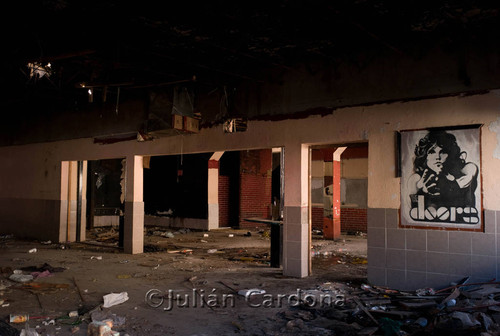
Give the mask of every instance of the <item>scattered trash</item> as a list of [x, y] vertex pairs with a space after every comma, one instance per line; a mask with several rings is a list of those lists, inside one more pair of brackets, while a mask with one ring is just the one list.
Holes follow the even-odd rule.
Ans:
[[208, 241], [204, 240], [200, 240], [201, 243], [208, 243]]
[[42, 241], [41, 244], [45, 245], [49, 245], [52, 244], [52, 241], [50, 240], [46, 241]]
[[119, 293], [111, 293], [104, 296], [103, 297], [104, 302], [103, 307], [106, 308], [112, 307], [112, 306], [120, 304], [128, 300], [129, 299], [128, 294], [127, 292], [123, 292]]
[[120, 274], [122, 275], [117, 275], [117, 279], [128, 279], [132, 277], [130, 274]]
[[249, 230], [248, 232], [243, 235], [243, 236], [247, 237], [251, 237], [252, 235], [252, 234]]
[[173, 238], [175, 237], [173, 233], [169, 231], [165, 231], [155, 230], [157, 231], [153, 231], [149, 233], [156, 236], [160, 236], [168, 238]]
[[452, 307], [456, 305], [456, 300], [454, 299], [452, 299], [448, 301], [447, 300], [446, 305], [448, 307]]
[[20, 336], [39, 336], [35, 329], [31, 328], [30, 328], [28, 323], [27, 322], [25, 328], [21, 331]]
[[10, 276], [9, 277], [10, 280], [17, 282], [23, 283], [32, 281], [34, 279], [32, 275], [31, 274], [29, 275], [15, 273]]
[[91, 260], [94, 259], [98, 260], [102, 260], [102, 256], [91, 256], [90, 260], [91, 258]]
[[421, 289], [417, 289], [416, 291], [416, 295], [421, 296], [429, 295], [433, 295], [435, 294], [435, 290], [432, 288], [425, 288]]
[[234, 237], [234, 234], [229, 234], [228, 237]]
[[95, 321], [90, 323], [87, 330], [87, 335], [90, 336], [112, 336], [119, 335], [119, 333], [112, 330], [113, 325], [113, 321], [111, 320], [105, 320], [103, 321]]
[[70, 318], [77, 317], [79, 316], [78, 311], [70, 311], [68, 314], [68, 315]]
[[206, 233], [204, 234], [203, 235], [204, 238], [209, 237], [209, 234]]
[[27, 252], [30, 253], [36, 253], [37, 251], [37, 249], [35, 248], [31, 249]]
[[62, 272], [67, 269], [63, 267], [54, 267], [48, 264], [49, 263], [44, 263], [43, 265], [39, 267], [33, 266], [22, 267], [21, 269], [22, 271], [31, 272], [41, 272], [48, 271], [51, 273]]
[[50, 319], [52, 320], [42, 321], [42, 324], [45, 326], [51, 325], [55, 325], [55, 321], [54, 319]]
[[33, 277], [33, 279], [48, 277], [53, 276], [53, 274], [49, 272], [51, 271], [46, 270], [42, 272], [32, 272], [31, 274]]
[[181, 250], [170, 250], [166, 252], [173, 254], [175, 253], [190, 254], [194, 251], [190, 249], [185, 249]]
[[[308, 297], [309, 301], [318, 302], [318, 297], [327, 294], [334, 294], [337, 299], [340, 295], [344, 299], [336, 303], [334, 307], [323, 307], [314, 309], [314, 315], [306, 316], [311, 310], [307, 299], [292, 310], [281, 313], [287, 321], [283, 329], [291, 328], [295, 330], [299, 325], [308, 330], [301, 329], [301, 333], [308, 334], [304, 331], [312, 331], [316, 326], [332, 330], [337, 334], [378, 335], [420, 335], [424, 334], [441, 335], [499, 335], [500, 327], [500, 282], [494, 282], [466, 284], [467, 281], [461, 281], [450, 287], [438, 290], [431, 288], [418, 289], [414, 291], [400, 291], [384, 287], [362, 284], [358, 287], [349, 284], [331, 283], [326, 283], [313, 290], [307, 290], [302, 293]], [[239, 291], [240, 295], [248, 295], [249, 291]], [[296, 321], [298, 317], [308, 324]], [[301, 311], [303, 316], [298, 316]]]
[[217, 249], [211, 249], [207, 250], [207, 253], [212, 254], [217, 252]]
[[121, 326], [125, 324], [126, 322], [126, 317], [117, 315], [109, 311], [95, 310], [90, 315], [93, 323], [94, 322], [98, 322], [110, 320], [113, 324], [113, 326]]
[[12, 323], [24, 323], [28, 321], [29, 321], [29, 315], [19, 315], [11, 314], [9, 318], [9, 322]]
[[428, 323], [428, 320], [426, 318], [422, 317], [418, 318], [415, 322], [415, 324], [419, 325], [421, 327], [426, 327]]

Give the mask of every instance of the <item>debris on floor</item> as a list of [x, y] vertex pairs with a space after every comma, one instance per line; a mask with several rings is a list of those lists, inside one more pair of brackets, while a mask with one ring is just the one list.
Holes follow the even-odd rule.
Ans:
[[[87, 236], [91, 244], [76, 242], [64, 244], [65, 249], [61, 252], [61, 243], [46, 244], [6, 239], [0, 241], [3, 256], [0, 279], [0, 298], [5, 304], [0, 306], [0, 335], [19, 335], [27, 323], [9, 323], [9, 315], [29, 315], [29, 324], [40, 336], [57, 335], [88, 336], [90, 325], [109, 335], [224, 335], [231, 334], [272, 336], [297, 334], [306, 335], [325, 335], [353, 333], [383, 333], [384, 323], [375, 324], [362, 310], [355, 316], [351, 313], [361, 308], [346, 299], [346, 304], [323, 309], [302, 304], [296, 307], [275, 307], [255, 309], [253, 305], [267, 304], [266, 295], [294, 297], [296, 288], [312, 288], [303, 292], [309, 299], [320, 298], [323, 293], [332, 293], [336, 290], [355, 295], [376, 295], [346, 283], [347, 279], [359, 279], [356, 283], [366, 282], [366, 253], [356, 254], [358, 247], [349, 249], [343, 246], [344, 242], [319, 242], [322, 257], [313, 258], [314, 276], [306, 279], [296, 279], [283, 275], [281, 269], [269, 268], [270, 254], [269, 229], [239, 230], [224, 228], [207, 233], [156, 227], [146, 228], [144, 239], [145, 253], [136, 255], [122, 255], [118, 248], [106, 248], [118, 242], [117, 228], [90, 229]], [[154, 287], [165, 293], [172, 289], [174, 297], [165, 296], [163, 306], [156, 310], [144, 304], [144, 294]], [[129, 299], [106, 308], [103, 303], [105, 294], [126, 292]], [[13, 282], [9, 278], [15, 269], [27, 276], [39, 272], [34, 279], [24, 283]], [[160, 238], [156, 235], [148, 235], [149, 231], [172, 232], [174, 238]], [[194, 309], [181, 308], [187, 294], [191, 303], [197, 302], [198, 307]], [[384, 317], [371, 313], [365, 301], [360, 299], [369, 313], [378, 321]], [[496, 320], [490, 316], [491, 322], [484, 315], [480, 320], [495, 326]], [[247, 301], [245, 295], [238, 295], [239, 290], [250, 294], [252, 300]], [[25, 254], [34, 245], [39, 252], [32, 254]], [[112, 320], [112, 327], [101, 327], [106, 320]], [[366, 240], [358, 239], [358, 246], [366, 246]], [[340, 282], [333, 284], [324, 283], [326, 279]], [[392, 300], [385, 298], [387, 306]], [[377, 300], [380, 307], [384, 300]], [[206, 243], [200, 243], [200, 239], [206, 239]], [[454, 298], [457, 303], [462, 298]]]
[[42, 273], [46, 271], [47, 271], [51, 273], [62, 272], [66, 269], [63, 267], [54, 267], [47, 263], [44, 263], [42, 266], [38, 267], [34, 266], [22, 267], [21, 270], [29, 272], [37, 272]]
[[92, 322], [89, 324], [87, 336], [118, 336], [119, 332], [114, 331], [111, 329], [113, 326], [113, 321], [111, 320], [106, 320], [104, 321], [100, 321]]
[[119, 293], [111, 293], [104, 296], [103, 297], [103, 302], [104, 300], [103, 306], [104, 308], [108, 308], [122, 303], [127, 301], [129, 299], [128, 294], [127, 292], [123, 292]]
[[[300, 331], [304, 335], [322, 334], [327, 335], [332, 331], [337, 335], [472, 335], [500, 335], [500, 282], [466, 284], [467, 278], [460, 283], [440, 290], [429, 288], [412, 291], [401, 291], [364, 284], [356, 286], [339, 283], [325, 284], [314, 291], [309, 291], [309, 303], [306, 295], [288, 310], [279, 315], [286, 321], [281, 331]], [[313, 295], [315, 291], [317, 295], [329, 295], [334, 293], [339, 300], [333, 304], [323, 305]]]

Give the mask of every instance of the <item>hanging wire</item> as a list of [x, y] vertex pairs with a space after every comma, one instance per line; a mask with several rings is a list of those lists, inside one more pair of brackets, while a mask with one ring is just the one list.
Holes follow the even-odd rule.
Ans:
[[118, 87], [117, 93], [117, 97], [115, 109], [115, 113], [118, 114], [119, 101], [120, 93], [120, 87]]

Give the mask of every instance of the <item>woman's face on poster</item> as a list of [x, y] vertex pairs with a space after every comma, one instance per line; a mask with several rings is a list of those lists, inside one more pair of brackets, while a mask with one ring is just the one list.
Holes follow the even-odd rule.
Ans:
[[435, 143], [427, 152], [427, 159], [426, 163], [428, 168], [432, 170], [437, 174], [440, 174], [443, 168], [443, 165], [446, 160], [448, 156], [448, 152], [447, 154], [441, 147], [436, 144]]

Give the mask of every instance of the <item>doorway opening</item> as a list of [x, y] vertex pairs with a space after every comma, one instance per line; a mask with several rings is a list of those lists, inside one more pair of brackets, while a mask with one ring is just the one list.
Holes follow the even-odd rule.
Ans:
[[[355, 264], [365, 265], [367, 261], [367, 205], [368, 171], [368, 143], [347, 143], [349, 144], [312, 146], [311, 150], [310, 173], [311, 178], [310, 184], [311, 244], [312, 270], [316, 267], [333, 267], [338, 265]], [[351, 267], [352, 271], [359, 269]], [[346, 267], [345, 271], [349, 271], [349, 267]]]

